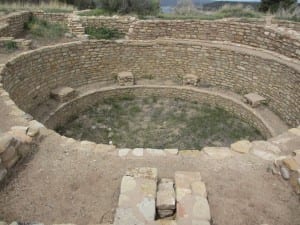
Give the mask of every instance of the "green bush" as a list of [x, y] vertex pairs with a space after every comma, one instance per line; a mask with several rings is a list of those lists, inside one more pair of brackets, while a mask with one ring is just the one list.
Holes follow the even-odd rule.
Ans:
[[263, 12], [267, 12], [269, 11], [273, 13], [277, 12], [278, 10], [282, 8], [283, 9], [288, 9], [292, 7], [293, 5], [297, 4], [297, 0], [262, 0], [260, 6], [259, 5], [259, 10]]
[[5, 49], [10, 51], [18, 49], [17, 44], [15, 41], [11, 40], [9, 41], [5, 41], [4, 43], [4, 47]]
[[102, 8], [110, 12], [114, 12], [124, 14], [135, 13], [141, 15], [155, 15], [159, 13], [160, 9], [160, 1], [158, 0], [99, 0], [100, 3]]
[[48, 21], [36, 19], [37, 18], [32, 18], [30, 21], [25, 24], [25, 29], [29, 31], [29, 33], [35, 37], [40, 38], [49, 39], [54, 40], [63, 37], [67, 30], [67, 28], [60, 24], [56, 23], [49, 23]]
[[85, 33], [89, 35], [91, 39], [118, 39], [123, 37], [124, 35], [124, 34], [120, 32], [116, 29], [112, 29], [105, 27], [96, 28], [92, 27], [88, 27], [85, 29]]

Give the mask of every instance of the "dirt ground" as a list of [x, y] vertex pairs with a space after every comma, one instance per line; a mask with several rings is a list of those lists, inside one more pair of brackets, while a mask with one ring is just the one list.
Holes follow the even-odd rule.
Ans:
[[60, 223], [91, 224], [96, 224], [113, 221], [114, 213], [117, 203], [121, 179], [127, 168], [148, 166], [158, 168], [159, 177], [172, 178], [175, 171], [183, 170], [190, 171], [200, 171], [207, 187], [213, 222], [213, 225], [296, 225], [300, 224], [300, 205], [299, 198], [291, 189], [287, 182], [267, 171], [268, 163], [250, 155], [235, 155], [234, 157], [221, 160], [210, 159], [204, 154], [199, 158], [188, 158], [174, 157], [168, 158], [160, 157], [124, 160], [116, 156], [85, 151], [79, 151], [70, 146], [62, 147], [58, 142], [57, 134], [52, 134], [43, 141], [40, 149], [26, 165], [18, 168], [18, 171], [2, 189], [0, 193], [0, 218], [9, 221], [17, 220], [25, 222], [34, 221], [40, 221], [46, 224]]

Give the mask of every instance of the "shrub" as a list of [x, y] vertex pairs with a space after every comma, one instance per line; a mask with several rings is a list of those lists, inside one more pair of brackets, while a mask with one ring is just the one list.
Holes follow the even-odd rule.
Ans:
[[124, 34], [120, 32], [116, 29], [112, 29], [105, 27], [96, 28], [92, 27], [88, 27], [85, 29], [85, 33], [89, 35], [91, 39], [116, 39], [121, 38], [125, 35]]
[[115, 12], [123, 14], [135, 13], [141, 15], [154, 15], [158, 13], [160, 9], [160, 1], [158, 0], [99, 0], [100, 3], [102, 8], [110, 12]]
[[287, 9], [281, 8], [275, 13], [275, 17], [278, 19], [282, 19], [289, 20], [297, 22], [300, 22], [300, 8], [296, 6], [297, 7], [293, 6], [291, 8]]
[[4, 47], [5, 49], [10, 51], [18, 49], [17, 44], [15, 41], [11, 40], [7, 41], [4, 42]]
[[286, 10], [290, 8], [292, 6], [296, 4], [297, 4], [297, 0], [262, 0], [260, 6], [259, 5], [259, 10], [263, 12], [267, 12], [269, 11], [273, 13], [274, 13], [280, 9], [281, 8]]
[[25, 23], [25, 29], [29, 31], [31, 35], [35, 36], [33, 37], [49, 39], [54, 40], [63, 37], [67, 30], [63, 25], [56, 23], [49, 23], [48, 21], [36, 19], [37, 18], [32, 18], [29, 22]]

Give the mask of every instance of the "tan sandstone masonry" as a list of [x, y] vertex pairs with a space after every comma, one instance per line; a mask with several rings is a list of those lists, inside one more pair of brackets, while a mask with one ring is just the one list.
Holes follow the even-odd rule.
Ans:
[[37, 18], [41, 20], [45, 20], [50, 22], [64, 24], [66, 25], [68, 23], [68, 19], [70, 16], [70, 14], [66, 13], [48, 13], [41, 11], [37, 12], [32, 12], [32, 15]]
[[31, 14], [30, 12], [16, 12], [0, 18], [0, 37], [15, 37], [22, 33], [24, 29], [24, 23], [28, 22], [29, 19]]
[[191, 21], [175, 20], [170, 21], [166, 20], [141, 20], [132, 24], [128, 33], [128, 38], [131, 39], [140, 40], [155, 39], [161, 37], [165, 37], [179, 39], [192, 39], [214, 41], [227, 41], [264, 49], [280, 53], [281, 54], [293, 58], [300, 59], [300, 39], [287, 34], [279, 32], [269, 27], [253, 24], [247, 24], [239, 22], [230, 22], [222, 20], [216, 21], [209, 21], [189, 20]]
[[115, 82], [117, 75], [120, 71], [130, 71], [134, 74], [136, 79], [149, 78], [160, 80], [174, 80], [178, 85], [182, 83], [183, 75], [191, 73], [197, 75], [200, 80], [200, 84], [214, 86], [242, 94], [256, 92], [269, 100], [268, 105], [272, 111], [276, 113], [291, 126], [297, 126], [300, 122], [300, 87], [299, 83], [300, 75], [299, 69], [268, 55], [254, 55], [249, 50], [229, 49], [221, 46], [205, 45], [204, 43], [184, 41], [156, 41], [94, 41], [76, 42], [47, 47], [21, 54], [6, 64], [1, 73], [4, 87], [9, 92], [11, 97], [21, 109], [30, 112], [41, 103], [48, 99], [51, 90], [59, 86], [79, 87], [88, 84], [98, 82]]
[[133, 23], [138, 20], [137, 18], [128, 16], [121, 16], [123, 17], [117, 16], [108, 17], [106, 16], [96, 16], [98, 17], [92, 16], [81, 16], [80, 19], [81, 22], [84, 27], [93, 27], [98, 28], [103, 27], [107, 27], [119, 30], [121, 32], [126, 34]]
[[271, 128], [265, 123], [263, 118], [256, 113], [252, 108], [232, 98], [225, 97], [208, 90], [202, 90], [190, 87], [170, 86], [172, 87], [164, 86], [155, 86], [139, 85], [141, 86], [121, 87], [117, 87], [105, 88], [80, 97], [60, 107], [55, 113], [50, 115], [46, 121], [42, 121], [49, 129], [54, 129], [61, 125], [66, 123], [72, 117], [79, 114], [91, 106], [97, 104], [102, 99], [106, 99], [112, 97], [116, 97], [130, 95], [141, 97], [154, 96], [170, 98], [179, 98], [186, 101], [195, 101], [202, 104], [207, 103], [213, 106], [219, 106], [236, 115], [256, 128], [260, 131], [262, 135], [268, 138], [275, 135]]

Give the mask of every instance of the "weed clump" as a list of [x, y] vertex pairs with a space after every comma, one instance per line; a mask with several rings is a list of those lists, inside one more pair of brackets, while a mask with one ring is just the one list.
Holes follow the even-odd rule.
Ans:
[[118, 31], [117, 29], [113, 29], [105, 27], [96, 28], [92, 27], [88, 27], [85, 29], [85, 33], [89, 35], [91, 39], [104, 39], [108, 40], [117, 39], [124, 37], [124, 34]]
[[25, 23], [24, 27], [33, 37], [38, 38], [53, 40], [55, 40], [63, 37], [67, 30], [68, 29], [64, 26], [60, 24], [56, 23], [51, 23], [47, 21], [38, 19], [33, 17], [34, 18], [31, 18], [29, 22]]

